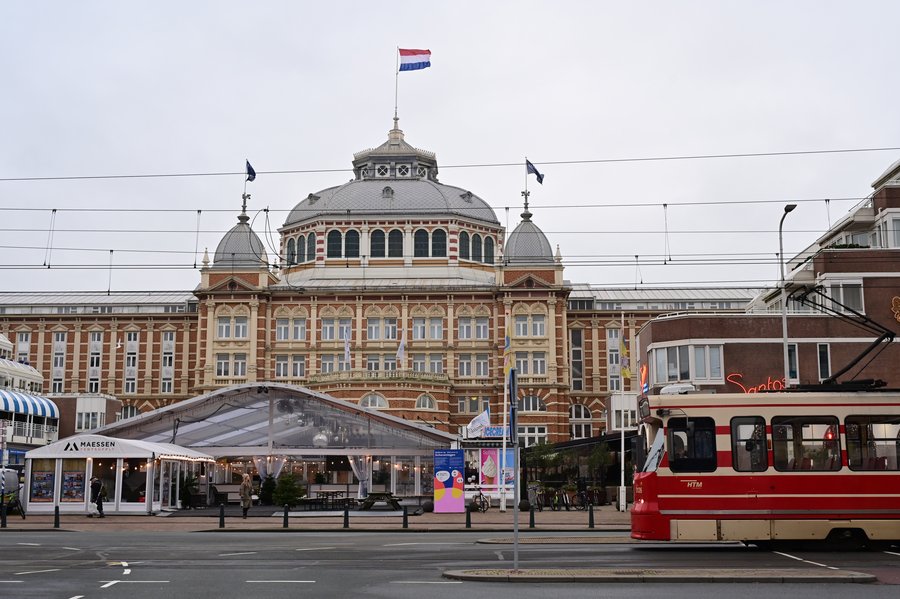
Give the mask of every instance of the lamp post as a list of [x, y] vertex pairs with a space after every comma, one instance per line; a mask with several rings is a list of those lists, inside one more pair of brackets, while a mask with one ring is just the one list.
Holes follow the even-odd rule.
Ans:
[[790, 378], [790, 371], [788, 349], [787, 308], [787, 300], [783, 248], [783, 224], [786, 216], [796, 208], [797, 204], [789, 204], [784, 206], [784, 212], [779, 223], [779, 257], [780, 269], [781, 291], [782, 325], [783, 359], [784, 373], [784, 388], [787, 389]]

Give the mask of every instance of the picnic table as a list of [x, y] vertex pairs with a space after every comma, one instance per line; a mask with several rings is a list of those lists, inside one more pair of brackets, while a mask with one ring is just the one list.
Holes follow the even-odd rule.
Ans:
[[344, 502], [343, 499], [345, 494], [344, 491], [317, 491], [316, 496], [321, 502], [323, 509], [333, 509], [337, 507], [343, 507]]
[[402, 509], [398, 499], [390, 492], [370, 492], [365, 498], [360, 501], [359, 508], [361, 510], [369, 510], [377, 503], [384, 503], [390, 506], [395, 510], [400, 510]]

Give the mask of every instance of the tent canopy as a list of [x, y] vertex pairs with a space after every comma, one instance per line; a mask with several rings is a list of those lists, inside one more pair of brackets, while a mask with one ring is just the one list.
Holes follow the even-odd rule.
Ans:
[[69, 437], [43, 447], [26, 452], [26, 459], [53, 458], [78, 458], [83, 457], [102, 458], [126, 458], [126, 457], [171, 459], [196, 461], [200, 460], [213, 461], [209, 455], [190, 449], [167, 443], [158, 443], [129, 439], [122, 439], [93, 434], [83, 434]]
[[21, 414], [53, 418], [59, 418], [59, 412], [58, 408], [52, 400], [43, 397], [10, 390], [0, 390], [0, 411], [4, 411]]

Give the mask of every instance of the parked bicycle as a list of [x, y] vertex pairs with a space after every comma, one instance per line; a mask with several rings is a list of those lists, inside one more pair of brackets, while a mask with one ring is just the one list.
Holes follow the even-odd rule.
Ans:
[[531, 506], [538, 511], [542, 511], [544, 503], [544, 494], [541, 485], [537, 484], [530, 484], [528, 487], [528, 501]]
[[588, 491], [579, 491], [572, 497], [572, 503], [573, 507], [578, 510], [586, 510], [588, 506], [593, 503], [591, 495]]
[[[485, 495], [479, 485], [475, 485], [475, 489], [477, 494], [472, 497], [471, 506], [472, 511], [487, 512], [491, 504], [489, 497]], [[474, 482], [474, 478], [470, 478], [470, 482]]]
[[21, 515], [22, 519], [26, 519], [26, 514], [25, 509], [19, 498], [19, 492], [17, 491], [11, 495], [9, 499], [4, 498], [7, 514], [17, 512]]

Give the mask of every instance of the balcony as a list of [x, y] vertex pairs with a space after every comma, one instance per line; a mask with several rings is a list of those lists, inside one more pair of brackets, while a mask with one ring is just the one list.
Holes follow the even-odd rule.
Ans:
[[35, 445], [49, 444], [58, 440], [58, 427], [54, 426], [38, 424], [30, 424], [23, 422], [7, 422], [4, 435], [6, 443], [15, 443]]
[[354, 370], [346, 370], [327, 373], [312, 374], [307, 378], [310, 384], [322, 383], [345, 382], [374, 381], [417, 381], [425, 383], [449, 384], [449, 379], [447, 375], [428, 372], [409, 370], [388, 370], [384, 371]]

